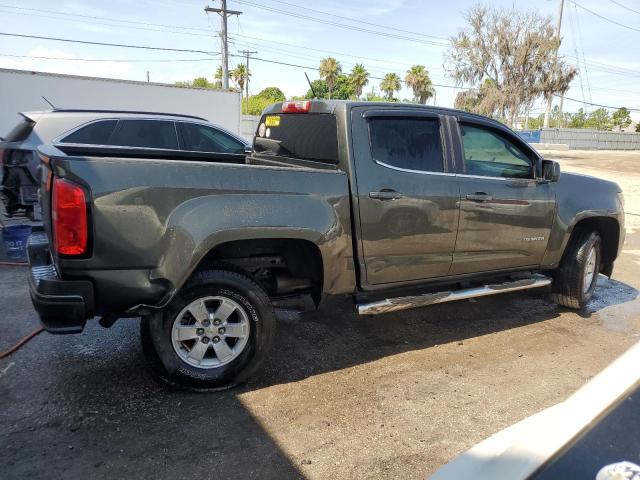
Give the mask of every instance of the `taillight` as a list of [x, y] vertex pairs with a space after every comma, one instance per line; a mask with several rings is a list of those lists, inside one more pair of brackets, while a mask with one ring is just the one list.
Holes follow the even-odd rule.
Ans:
[[7, 150], [5, 149], [0, 149], [0, 167], [4, 166], [5, 162], [5, 158]]
[[80, 186], [63, 179], [55, 178], [53, 182], [52, 205], [52, 227], [55, 252], [64, 255], [81, 255], [87, 252], [88, 242], [88, 223], [85, 191]]
[[311, 100], [299, 100], [297, 101], [291, 101], [283, 102], [281, 110], [282, 110], [282, 113], [309, 113], [311, 105]]

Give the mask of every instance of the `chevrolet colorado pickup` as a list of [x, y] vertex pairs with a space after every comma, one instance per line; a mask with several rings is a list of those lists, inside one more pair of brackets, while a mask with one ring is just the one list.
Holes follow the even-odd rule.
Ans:
[[289, 297], [308, 295], [318, 304], [328, 295], [351, 295], [359, 314], [369, 315], [509, 291], [548, 286], [557, 304], [580, 309], [592, 298], [599, 272], [609, 276], [624, 239], [623, 195], [617, 184], [586, 176], [562, 173], [557, 162], [545, 159], [501, 123], [471, 113], [419, 105], [329, 101], [299, 101], [274, 104], [264, 111], [254, 138], [253, 151], [242, 164], [169, 157], [153, 159], [108, 156], [89, 147], [66, 152], [62, 146], [41, 146], [40, 192], [45, 231], [33, 234], [28, 245], [31, 297], [43, 325], [52, 333], [81, 333], [87, 320], [97, 316], [104, 327], [122, 317], [141, 317], [142, 348], [161, 378], [169, 383], [196, 388], [226, 388], [245, 380], [261, 363], [275, 334], [274, 305]]

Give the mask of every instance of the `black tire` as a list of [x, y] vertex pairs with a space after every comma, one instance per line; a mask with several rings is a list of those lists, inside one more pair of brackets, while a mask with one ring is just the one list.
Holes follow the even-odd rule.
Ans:
[[[559, 267], [555, 273], [552, 289], [552, 298], [559, 305], [574, 309], [582, 309], [592, 297], [596, 287], [601, 260], [601, 238], [597, 231], [579, 230], [572, 235]], [[595, 273], [589, 286], [585, 287], [585, 270], [587, 266], [588, 255], [592, 248], [595, 250]]]
[[[246, 380], [261, 364], [272, 342], [276, 323], [274, 311], [269, 298], [264, 289], [246, 275], [235, 271], [219, 270], [208, 270], [195, 273], [167, 307], [153, 316], [144, 317], [141, 322], [141, 337], [143, 350], [149, 364], [161, 380], [172, 385], [195, 389], [220, 390], [230, 388]], [[244, 309], [250, 325], [248, 339], [241, 353], [229, 363], [212, 368], [199, 368], [188, 363], [177, 354], [172, 343], [172, 330], [175, 319], [185, 307], [198, 298], [218, 295], [232, 299]]]

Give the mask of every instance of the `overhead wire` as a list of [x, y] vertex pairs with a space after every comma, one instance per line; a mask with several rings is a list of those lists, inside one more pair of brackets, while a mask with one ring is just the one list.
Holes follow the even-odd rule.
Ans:
[[[576, 6], [582, 9], [599, 18], [608, 22], [619, 26], [633, 31], [640, 32], [640, 29], [624, 24], [604, 16], [587, 8], [580, 4], [579, 4], [574, 0], [568, 0]], [[241, 0], [236, 0], [239, 1]]]
[[197, 53], [211, 55], [220, 55], [220, 52], [214, 52], [202, 50], [190, 49], [182, 49], [166, 47], [144, 46], [140, 45], [124, 44], [91, 41], [74, 39], [70, 39], [37, 35], [20, 34], [7, 32], [0, 32], [0, 36], [5, 36], [21, 38], [39, 39], [46, 40], [73, 43], [106, 46], [126, 48], [150, 50], [163, 51], [168, 51], [188, 53]]

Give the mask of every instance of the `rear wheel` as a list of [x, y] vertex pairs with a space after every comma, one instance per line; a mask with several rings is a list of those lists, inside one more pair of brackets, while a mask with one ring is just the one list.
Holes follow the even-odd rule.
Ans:
[[571, 308], [580, 309], [584, 307], [592, 297], [596, 287], [601, 260], [601, 239], [597, 231], [580, 230], [573, 235], [564, 255], [560, 266], [555, 273], [552, 293], [554, 301], [560, 305]]
[[234, 271], [211, 270], [197, 273], [176, 296], [169, 306], [154, 316], [143, 318], [141, 325], [141, 334], [144, 351], [150, 363], [161, 379], [169, 383], [193, 388], [222, 389], [231, 387], [247, 379], [260, 365], [271, 342], [275, 325], [275, 318], [269, 298], [263, 289], [248, 276]]

